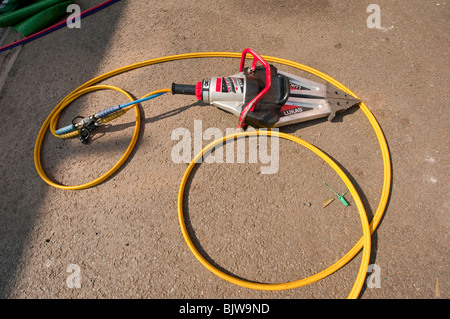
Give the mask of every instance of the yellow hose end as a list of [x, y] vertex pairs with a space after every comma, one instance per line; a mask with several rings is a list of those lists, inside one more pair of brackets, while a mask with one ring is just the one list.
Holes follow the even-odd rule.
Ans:
[[125, 110], [121, 109], [123, 110], [118, 111], [107, 116], [101, 119], [101, 124], [109, 122], [125, 114], [126, 112], [126, 110]]
[[62, 139], [66, 139], [75, 137], [79, 135], [80, 134], [78, 130], [68, 133], [57, 136]]

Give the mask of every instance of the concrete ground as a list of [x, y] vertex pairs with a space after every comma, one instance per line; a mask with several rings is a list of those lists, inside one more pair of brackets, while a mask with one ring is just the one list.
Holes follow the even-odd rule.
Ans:
[[[370, 299], [449, 298], [449, 176], [449, 47], [450, 3], [435, 1], [376, 1], [381, 9], [381, 28], [367, 27], [369, 1], [304, 0], [292, 1], [179, 1], [121, 1], [81, 21], [81, 29], [64, 28], [23, 46], [8, 74], [0, 95], [2, 118], [0, 145], [1, 196], [0, 207], [0, 297], [5, 298], [262, 298], [346, 298], [360, 269], [361, 253], [333, 275], [305, 287], [276, 292], [252, 290], [235, 285], [213, 275], [196, 260], [183, 240], [177, 216], [178, 188], [187, 165], [172, 161], [172, 148], [179, 142], [170, 138], [174, 129], [185, 128], [194, 133], [194, 120], [201, 120], [203, 130], [214, 127], [223, 131], [237, 126], [237, 117], [195, 102], [191, 96], [166, 95], [141, 104], [143, 125], [136, 148], [124, 166], [109, 179], [95, 187], [79, 191], [60, 190], [46, 184], [37, 174], [33, 159], [35, 141], [41, 125], [57, 103], [78, 86], [103, 73], [137, 62], [175, 54], [208, 51], [240, 52], [249, 46], [261, 54], [292, 60], [322, 70], [350, 88], [365, 101], [381, 125], [389, 145], [393, 171], [392, 190], [384, 218], [372, 238], [371, 264], [378, 266], [370, 285], [365, 285], [359, 298]], [[346, 196], [351, 206], [345, 207], [336, 200], [324, 209], [321, 202], [333, 195], [322, 182], [342, 193], [346, 187], [333, 170], [310, 152], [289, 141], [280, 140], [279, 171], [271, 175], [260, 175], [261, 163], [228, 164], [206, 163], [199, 166], [189, 181], [184, 206], [189, 232], [200, 251], [217, 267], [242, 279], [267, 283], [294, 281], [317, 273], [341, 258], [363, 234], [352, 196]], [[320, 147], [344, 168], [358, 189], [370, 220], [378, 206], [382, 185], [382, 160], [376, 137], [362, 111], [355, 107], [335, 122], [319, 120], [280, 129]], [[134, 113], [130, 112], [97, 133], [90, 145], [82, 145], [77, 139], [60, 140], [47, 133], [42, 150], [42, 163], [50, 179], [66, 185], [80, 184], [100, 176], [119, 159], [130, 141], [134, 126]], [[155, 89], [170, 87], [172, 82], [193, 83], [211, 76], [237, 73], [239, 59], [211, 58], [170, 62], [130, 71], [102, 82], [119, 86], [138, 98]], [[59, 126], [66, 126], [76, 115], [86, 115], [126, 101], [120, 94], [101, 90], [78, 99], [61, 115]], [[317, 78], [286, 66], [277, 65], [280, 69], [306, 77]], [[79, 0], [82, 10], [103, 2]]]

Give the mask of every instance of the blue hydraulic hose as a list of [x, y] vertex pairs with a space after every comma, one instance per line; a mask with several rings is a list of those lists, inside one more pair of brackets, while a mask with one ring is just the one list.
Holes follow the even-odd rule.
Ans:
[[55, 134], [60, 135], [66, 134], [76, 130], [76, 128], [74, 124], [69, 124], [71, 125], [66, 126], [55, 131]]
[[118, 111], [126, 107], [139, 103], [155, 98], [161, 95], [167, 93], [165, 92], [156, 94], [137, 100], [133, 101], [123, 104], [111, 107], [102, 111], [98, 112], [95, 116], [99, 119]]

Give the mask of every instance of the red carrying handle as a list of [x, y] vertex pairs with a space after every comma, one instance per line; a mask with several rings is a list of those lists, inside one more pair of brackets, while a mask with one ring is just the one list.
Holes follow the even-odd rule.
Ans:
[[249, 111], [253, 111], [260, 99], [270, 90], [271, 84], [271, 73], [269, 64], [257, 53], [253, 50], [247, 47], [243, 52], [241, 58], [240, 67], [239, 72], [242, 72], [247, 54], [250, 53], [253, 57], [252, 68], [254, 71], [258, 60], [264, 67], [266, 72], [266, 85], [264, 89], [245, 106], [241, 113], [239, 121], [239, 128], [244, 127], [244, 121], [246, 116]]

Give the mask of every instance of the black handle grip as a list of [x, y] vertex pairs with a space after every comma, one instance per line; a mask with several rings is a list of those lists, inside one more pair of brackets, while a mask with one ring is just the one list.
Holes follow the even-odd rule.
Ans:
[[172, 90], [171, 88], [172, 94], [179, 94], [192, 95], [196, 95], [195, 92], [195, 85], [189, 85], [172, 83]]

